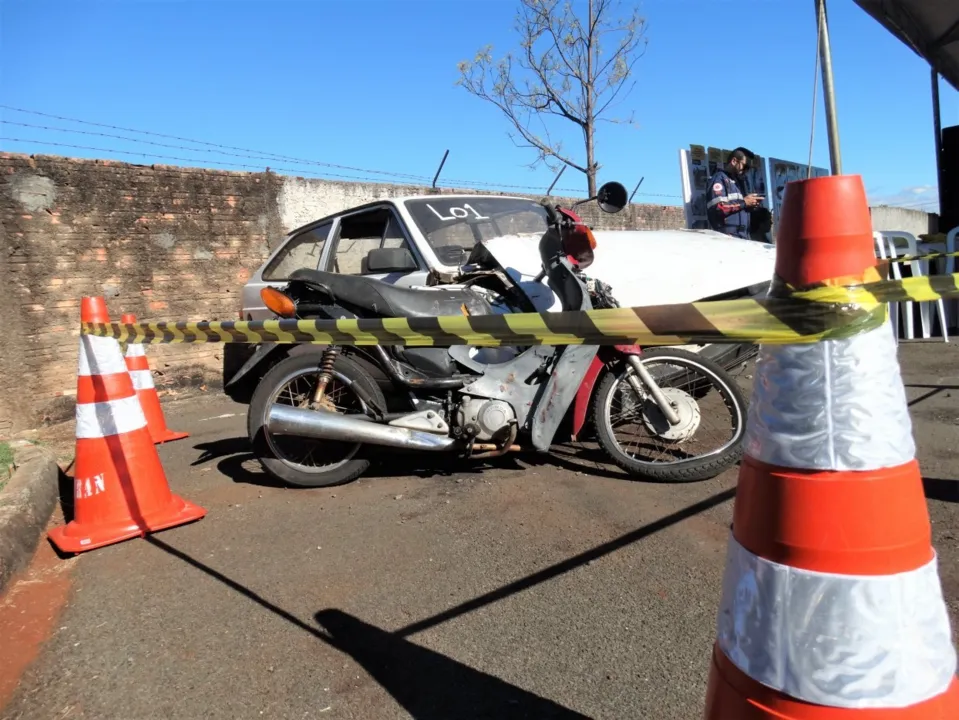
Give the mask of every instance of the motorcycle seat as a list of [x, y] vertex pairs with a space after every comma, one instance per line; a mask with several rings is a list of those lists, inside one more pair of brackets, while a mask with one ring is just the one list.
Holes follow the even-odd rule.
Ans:
[[290, 276], [290, 280], [298, 280], [325, 287], [339, 301], [351, 309], [358, 309], [379, 317], [436, 317], [446, 315], [461, 315], [464, 304], [471, 315], [483, 315], [492, 314], [492, 309], [478, 294], [468, 290], [416, 289], [401, 287], [370, 277], [358, 275], [347, 275], [304, 268], [294, 271]]

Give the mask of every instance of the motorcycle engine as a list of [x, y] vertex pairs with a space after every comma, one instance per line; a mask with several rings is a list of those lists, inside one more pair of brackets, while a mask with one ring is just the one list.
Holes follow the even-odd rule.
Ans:
[[492, 440], [503, 432], [516, 418], [513, 408], [507, 403], [503, 401], [469, 397], [464, 399], [456, 409], [455, 414], [456, 425], [477, 440], [487, 442]]

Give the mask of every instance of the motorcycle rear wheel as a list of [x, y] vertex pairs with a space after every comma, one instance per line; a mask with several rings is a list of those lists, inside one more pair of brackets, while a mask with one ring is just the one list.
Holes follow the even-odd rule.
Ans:
[[[684, 453], [683, 444], [694, 441], [699, 430], [699, 406], [712, 391], [717, 391], [723, 406], [729, 414], [732, 426], [731, 436], [719, 448], [666, 462], [646, 461], [630, 451], [618, 437], [614, 422], [614, 404], [618, 392], [637, 402], [626, 377], [634, 371], [626, 363], [604, 375], [595, 394], [591, 413], [599, 445], [612, 462], [633, 476], [650, 481], [673, 483], [702, 481], [719, 475], [741, 459], [747, 408], [745, 397], [735, 381], [712, 360], [682, 349], [663, 347], [644, 351], [641, 359], [660, 387], [670, 397], [680, 403], [684, 423], [674, 428], [664, 424], [662, 414], [651, 398], [633, 406], [633, 414], [652, 441], [660, 441], [671, 449]], [[665, 373], [656, 366], [667, 365], [680, 369]], [[689, 437], [682, 437], [684, 427], [689, 431]], [[676, 388], [677, 382], [688, 389]]]
[[[309, 393], [317, 382], [322, 352], [318, 347], [315, 352], [294, 353], [278, 363], [260, 380], [253, 395], [248, 411], [248, 431], [255, 456], [267, 474], [282, 482], [293, 486], [314, 488], [335, 486], [353, 481], [369, 468], [370, 460], [359, 456], [363, 443], [349, 443], [285, 436], [281, 438], [270, 435], [267, 425], [270, 408], [275, 401], [291, 405], [295, 395]], [[341, 389], [353, 396], [332, 400], [341, 413], [340, 405], [357, 412], [365, 411], [365, 404], [350, 386], [354, 383], [361, 385], [371, 400], [382, 407], [386, 404], [381, 389], [356, 360], [340, 355], [336, 360], [326, 398], [333, 398]], [[334, 460], [321, 466], [305, 461], [330, 457]], [[297, 391], [287, 390], [297, 383]]]

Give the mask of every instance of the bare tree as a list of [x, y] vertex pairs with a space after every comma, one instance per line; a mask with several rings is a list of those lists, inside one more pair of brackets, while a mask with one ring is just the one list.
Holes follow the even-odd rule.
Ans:
[[[646, 49], [645, 21], [634, 7], [627, 18], [613, 17], [617, 0], [587, 0], [587, 17], [582, 20], [571, 3], [557, 0], [521, 0], [514, 27], [520, 36], [519, 48], [494, 62], [491, 45], [481, 49], [473, 61], [461, 61], [459, 84], [472, 94], [491, 103], [501, 110], [516, 130], [508, 134], [516, 145], [533, 149], [538, 153], [531, 167], [543, 163], [555, 170], [559, 162], [586, 174], [589, 196], [595, 195], [598, 165], [595, 150], [595, 132], [598, 121], [625, 122], [604, 116], [617, 100], [622, 101], [636, 84], [631, 81], [633, 67]], [[585, 162], [564, 151], [562, 143], [551, 136], [549, 122], [558, 117], [581, 128], [584, 140]]]

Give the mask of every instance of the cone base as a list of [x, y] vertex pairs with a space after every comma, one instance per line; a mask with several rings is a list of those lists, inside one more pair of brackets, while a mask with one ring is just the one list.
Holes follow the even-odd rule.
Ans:
[[145, 535], [149, 532], [154, 532], [189, 523], [203, 518], [206, 514], [205, 509], [176, 495], [171, 495], [170, 502], [165, 506], [146, 515], [141, 525], [131, 518], [105, 525], [94, 525], [90, 523], [79, 523], [75, 520], [63, 526], [55, 528], [48, 533], [48, 538], [61, 551], [67, 553], [78, 553], [102, 547]]
[[180, 432], [167, 429], [164, 430], [157, 433], [152, 432], [150, 433], [154, 444], [162, 444], [179, 440], [184, 439], [190, 436], [190, 432]]
[[704, 720], [950, 720], [959, 717], [959, 678], [955, 678], [945, 693], [922, 703], [905, 708], [853, 709], [830, 707], [805, 703], [758, 683], [747, 676], [726, 657], [719, 648], [714, 645], [707, 692]]

